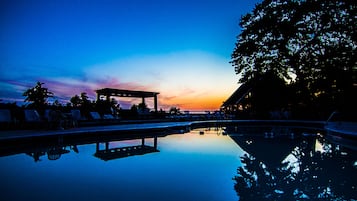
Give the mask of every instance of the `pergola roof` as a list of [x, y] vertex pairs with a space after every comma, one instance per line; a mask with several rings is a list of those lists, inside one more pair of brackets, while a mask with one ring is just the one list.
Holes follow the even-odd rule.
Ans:
[[105, 88], [97, 90], [96, 91], [99, 97], [101, 95], [108, 96], [126, 97], [135, 97], [139, 98], [154, 97], [158, 95], [160, 93], [156, 92], [140, 91], [127, 90], [117, 89], [108, 88]]

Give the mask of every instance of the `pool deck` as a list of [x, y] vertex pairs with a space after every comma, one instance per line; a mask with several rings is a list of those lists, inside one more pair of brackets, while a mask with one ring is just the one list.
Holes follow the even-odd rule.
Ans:
[[341, 133], [346, 136], [355, 137], [357, 137], [357, 123], [355, 122], [330, 122], [326, 124], [325, 129], [332, 134], [337, 134]]
[[0, 140], [18, 139], [23, 138], [39, 137], [48, 136], [71, 135], [76, 135], [97, 133], [107, 133], [118, 132], [129, 131], [136, 132], [155, 129], [167, 129], [177, 127], [183, 127], [191, 125], [189, 122], [164, 122], [162, 123], [150, 123], [130, 124], [112, 125], [100, 126], [82, 127], [72, 128], [61, 130], [14, 130], [0, 131]]
[[282, 120], [208, 120], [206, 121], [164, 122], [158, 122], [154, 123], [150, 122], [143, 122], [131, 123], [112, 125], [107, 125], [71, 128], [63, 130], [47, 130], [43, 129], [33, 130], [6, 130], [0, 131], [0, 141], [7, 140], [14, 140], [18, 139], [39, 137], [52, 136], [86, 135], [95, 134], [111, 134], [115, 133], [118, 134], [122, 132], [128, 132], [132, 133], [139, 132], [160, 131], [164, 131], [177, 130], [184, 129], [188, 127], [193, 128], [211, 127], [231, 125], [287, 125], [302, 126], [306, 125], [312, 127], [316, 127], [323, 128], [325, 122], [319, 121], [300, 121], [288, 120], [290, 121]]

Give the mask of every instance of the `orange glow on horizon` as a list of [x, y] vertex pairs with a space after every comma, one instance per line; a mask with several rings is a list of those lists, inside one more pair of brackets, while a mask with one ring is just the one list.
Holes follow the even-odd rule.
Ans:
[[170, 105], [178, 107], [182, 111], [210, 111], [219, 110], [223, 102], [227, 97], [226, 97], [222, 95], [220, 96], [212, 96], [192, 97], [182, 97], [172, 100], [163, 102], [162, 104], [166, 105]]

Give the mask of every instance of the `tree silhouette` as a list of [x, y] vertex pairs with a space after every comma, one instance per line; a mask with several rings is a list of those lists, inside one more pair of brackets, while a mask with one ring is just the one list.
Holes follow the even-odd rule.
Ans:
[[176, 115], [181, 113], [180, 110], [180, 108], [176, 107], [171, 107], [169, 111], [169, 114], [173, 114]]
[[[241, 159], [243, 166], [238, 168], [238, 175], [233, 178], [235, 182], [235, 189], [241, 201], [252, 200], [324, 200], [354, 200], [357, 195], [355, 190], [357, 186], [355, 178], [356, 173], [355, 160], [355, 155], [356, 151], [350, 150], [338, 145], [329, 143], [323, 138], [318, 139], [323, 146], [323, 151], [316, 151], [314, 148], [315, 142], [315, 138], [308, 140], [303, 140], [291, 151], [290, 156], [296, 159], [296, 161], [282, 161], [280, 164], [272, 166], [263, 162], [262, 158], [257, 158], [253, 155], [249, 154], [245, 154]], [[251, 146], [255, 143], [253, 138], [252, 142]], [[271, 143], [267, 140], [266, 143]]]
[[31, 105], [36, 108], [38, 109], [42, 109], [48, 104], [47, 100], [49, 97], [53, 97], [53, 93], [48, 90], [47, 88], [43, 87], [44, 83], [38, 82], [37, 82], [36, 86], [33, 87], [27, 90], [23, 93], [23, 96], [26, 96], [25, 102], [31, 102]]
[[78, 107], [80, 109], [84, 116], [89, 116], [89, 113], [95, 109], [95, 103], [92, 103], [87, 95], [87, 93], [83, 92], [79, 95], [76, 95], [72, 97], [71, 97], [70, 101], [73, 107]]
[[117, 113], [119, 109], [117, 107], [118, 102], [113, 98], [109, 100], [97, 100], [95, 103], [95, 110], [99, 112], [102, 115], [106, 114], [110, 114], [117, 115], [116, 113]]
[[148, 107], [146, 103], [139, 103], [138, 105], [138, 109], [143, 111], [147, 109], [148, 109]]
[[71, 97], [70, 101], [73, 107], [79, 107], [81, 104], [81, 99], [78, 95], [74, 95], [76, 96]]
[[72, 97], [71, 97], [70, 101], [74, 108], [75, 107], [79, 107], [86, 108], [90, 107], [92, 103], [91, 102], [89, 99], [89, 96], [88, 98], [87, 93], [83, 92], [79, 95], [76, 95]]
[[328, 1], [324, 0], [307, 0], [303, 1], [287, 0], [265, 0], [261, 3], [257, 4], [253, 11], [245, 15], [241, 19], [240, 24], [242, 31], [238, 38], [232, 57], [231, 63], [235, 68], [236, 73], [241, 75], [240, 83], [245, 83], [268, 72], [273, 72], [280, 77], [290, 81], [295, 86], [296, 96], [300, 102], [309, 104], [313, 102], [323, 101], [336, 104], [329, 107], [344, 106], [347, 100], [350, 107], [355, 101], [354, 94], [356, 90], [355, 84], [357, 79], [356, 33], [357, 27], [355, 23], [357, 8], [355, 1], [345, 0]]
[[83, 92], [80, 94], [80, 99], [81, 101], [80, 102], [83, 107], [85, 107], [91, 104], [91, 100], [90, 102], [88, 95], [87, 97], [87, 93]]

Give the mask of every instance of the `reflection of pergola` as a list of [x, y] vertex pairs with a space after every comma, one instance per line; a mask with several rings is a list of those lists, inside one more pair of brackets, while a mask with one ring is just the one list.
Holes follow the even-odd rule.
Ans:
[[110, 142], [103, 142], [105, 143], [105, 147], [104, 149], [100, 149], [100, 144], [102, 143], [98, 142], [96, 144], [96, 151], [94, 155], [96, 157], [105, 161], [121, 158], [138, 155], [143, 155], [145, 154], [159, 152], [157, 148], [157, 136], [154, 136], [154, 146], [151, 146], [145, 145], [145, 140], [144, 136], [141, 140], [141, 145], [131, 146], [124, 147], [110, 148], [109, 147]]
[[157, 103], [158, 105], [157, 98], [158, 92], [137, 91], [129, 90], [115, 89], [109, 88], [105, 88], [97, 90], [96, 89], [97, 96], [97, 100], [99, 100], [101, 96], [105, 96], [107, 100], [110, 100], [111, 95], [112, 96], [123, 97], [127, 97], [142, 98], [142, 102], [144, 105], [145, 101], [145, 98], [148, 98], [153, 97], [154, 99], [154, 109], [156, 113], [157, 111]]

